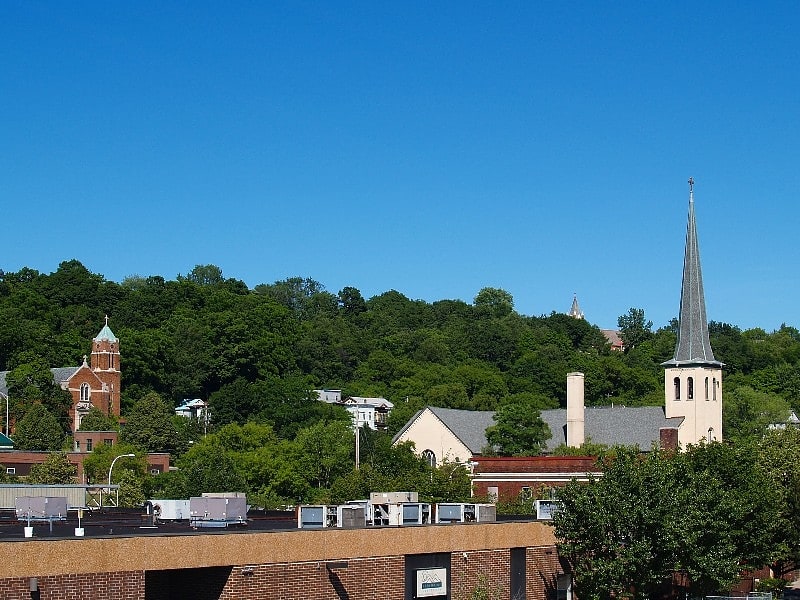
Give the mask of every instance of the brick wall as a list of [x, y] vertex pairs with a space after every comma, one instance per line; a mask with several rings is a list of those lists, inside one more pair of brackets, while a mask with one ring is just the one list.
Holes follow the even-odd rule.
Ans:
[[43, 576], [36, 578], [38, 585], [38, 592], [30, 592], [30, 577], [1, 579], [3, 600], [75, 600], [79, 599], [106, 600], [140, 600], [144, 598], [144, 572], [117, 572], [115, 573], [103, 573]]
[[329, 568], [327, 564], [336, 567], [336, 563], [314, 562], [262, 565], [243, 565], [234, 568], [220, 596], [220, 600], [243, 600], [249, 598], [267, 598], [277, 600], [347, 598], [351, 600], [370, 600], [375, 599], [404, 600], [403, 556], [388, 557], [347, 559], [345, 568], [342, 563], [336, 568]]
[[485, 590], [488, 598], [509, 599], [510, 579], [510, 550], [506, 549], [496, 550], [475, 551], [467, 552], [456, 552], [451, 555], [451, 594], [452, 600], [465, 600], [473, 597], [473, 593], [478, 590]]
[[556, 592], [557, 574], [564, 572], [557, 553], [553, 546], [527, 548], [526, 563], [527, 578], [526, 583], [526, 594], [528, 599], [543, 600], [555, 600]]

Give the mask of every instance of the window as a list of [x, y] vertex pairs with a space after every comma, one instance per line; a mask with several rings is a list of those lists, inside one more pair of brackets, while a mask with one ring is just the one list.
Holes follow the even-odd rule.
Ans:
[[75, 441], [75, 450], [76, 452], [80, 452], [81, 450], [81, 446], [80, 441], [76, 440]]
[[111, 439], [104, 439], [103, 443], [108, 446], [112, 446], [113, 444], [113, 440]]
[[435, 453], [431, 450], [427, 449], [422, 452], [422, 457], [428, 464], [432, 468], [436, 468], [436, 458]]
[[157, 468], [151, 468], [150, 470], [150, 474], [153, 475], [159, 475], [161, 472], [161, 470]]
[[88, 383], [83, 383], [80, 387], [80, 402], [86, 402], [90, 401], [90, 387]]
[[93, 443], [91, 439], [87, 439], [86, 442], [86, 450], [87, 452], [91, 452], [93, 448]]
[[674, 380], [674, 399], [676, 400], [680, 400], [680, 381], [679, 377], [675, 377]]
[[489, 502], [497, 502], [498, 496], [499, 491], [497, 486], [487, 486], [487, 494]]
[[707, 442], [710, 443], [712, 442], [714, 438], [713, 435], [713, 428], [709, 428], [707, 434]]
[[15, 467], [7, 467], [6, 470], [6, 474], [9, 475], [15, 475], [16, 472]]
[[520, 499], [523, 501], [531, 500], [532, 496], [531, 490], [530, 486], [521, 486]]
[[713, 400], [716, 401], [717, 399], [717, 386], [718, 386], [716, 378], [713, 378], [712, 385]]
[[693, 377], [688, 377], [687, 380], [687, 400], [693, 400], [694, 394], [694, 392]]
[[704, 385], [705, 389], [704, 391], [705, 395], [705, 400], [708, 401], [709, 399], [709, 380], [707, 376], [704, 381]]

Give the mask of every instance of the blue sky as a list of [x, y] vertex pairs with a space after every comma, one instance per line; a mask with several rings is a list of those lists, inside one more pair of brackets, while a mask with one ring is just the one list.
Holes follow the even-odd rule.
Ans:
[[501, 287], [513, 295], [518, 312], [534, 315], [568, 311], [575, 292], [589, 322], [609, 328], [631, 307], [641, 307], [658, 328], [677, 315], [688, 197], [687, 177], [695, 177], [695, 201], [709, 319], [772, 331], [784, 323], [800, 327], [797, 235], [800, 224], [800, 43], [797, 39], [800, 5], [795, 2], [439, 2], [97, 2], [68, 3], [13, 0], [0, 3], [0, 189], [3, 229], [0, 268], [11, 272], [26, 266], [47, 274], [72, 257], [114, 282], [134, 274], [174, 278], [200, 264], [214, 264], [251, 287], [294, 276], [313, 277], [332, 292], [355, 285], [367, 298], [394, 288], [414, 300], [472, 299], [483, 286]]

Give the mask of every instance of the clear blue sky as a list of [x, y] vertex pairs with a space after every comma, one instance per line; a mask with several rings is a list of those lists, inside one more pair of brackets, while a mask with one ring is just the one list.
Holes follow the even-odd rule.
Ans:
[[694, 176], [696, 211], [709, 319], [772, 331], [784, 322], [800, 328], [798, 258], [800, 170], [800, 2], [362, 2], [51, 2], [8, 0], [0, 3], [0, 196], [2, 200], [1, 269], [12, 272], [26, 266], [50, 274], [63, 260], [78, 259], [91, 271], [118, 282], [130, 274], [176, 277], [199, 264], [214, 264], [251, 287], [293, 276], [313, 277], [333, 293], [350, 284], [369, 297], [394, 288], [414, 300], [472, 299], [483, 286], [501, 287], [513, 294], [517, 311], [530, 316], [568, 311], [575, 292], [589, 322], [609, 328], [631, 307], [641, 307], [658, 328], [677, 315], [688, 198], [687, 177]]

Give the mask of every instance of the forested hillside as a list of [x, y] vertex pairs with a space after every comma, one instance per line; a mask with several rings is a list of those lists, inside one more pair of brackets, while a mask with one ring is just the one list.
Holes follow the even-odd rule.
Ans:
[[[121, 342], [123, 382], [123, 414], [151, 390], [172, 404], [195, 397], [211, 400], [213, 426], [251, 421], [270, 422], [279, 434], [289, 434], [315, 418], [308, 391], [315, 388], [341, 388], [346, 395], [384, 396], [397, 405], [389, 424], [394, 431], [422, 405], [488, 410], [513, 401], [532, 402], [543, 408], [565, 404], [565, 375], [572, 370], [586, 373], [587, 404], [659, 405], [663, 403], [663, 361], [671, 357], [675, 342], [674, 324], [652, 331], [642, 309], [632, 309], [619, 319], [628, 348], [625, 352], [611, 351], [598, 327], [562, 314], [527, 316], [514, 312], [513, 299], [505, 290], [483, 288], [471, 304], [458, 300], [418, 301], [391, 290], [367, 300], [352, 286], [333, 293], [312, 279], [294, 278], [249, 288], [241, 281], [224, 278], [221, 269], [212, 265], [199, 266], [177, 278], [129, 276], [121, 284], [109, 281], [74, 260], [62, 263], [56, 272], [47, 275], [27, 268], [0, 277], [0, 370], [10, 370], [29, 363], [63, 366], [78, 365], [106, 316]], [[795, 327], [783, 326], [779, 331], [739, 330], [734, 324], [711, 323], [709, 328], [715, 355], [724, 362], [727, 427], [740, 428], [800, 404], [800, 335]]]

